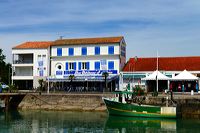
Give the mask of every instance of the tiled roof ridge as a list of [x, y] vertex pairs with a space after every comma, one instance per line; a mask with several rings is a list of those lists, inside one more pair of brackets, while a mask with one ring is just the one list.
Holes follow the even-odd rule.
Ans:
[[104, 39], [115, 38], [124, 38], [124, 36], [107, 36], [103, 37], [88, 37], [74, 38], [68, 38], [64, 39], [66, 38], [60, 39], [58, 39], [55, 41], [60, 40], [73, 40], [86, 39], [102, 39], [106, 38]]
[[123, 39], [125, 38], [122, 36], [114, 36], [112, 37], [97, 37], [91, 38], [93, 37], [89, 38], [75, 38], [59, 39], [54, 41], [52, 45], [52, 46], [59, 45], [64, 45], [79, 44], [96, 44], [100, 43], [98, 44], [110, 43], [114, 43], [119, 42]]
[[46, 48], [47, 48], [51, 45], [53, 41], [27, 41], [25, 42], [20, 44], [12, 48], [13, 49], [31, 49], [29, 48], [33, 49]]
[[[42, 48], [48, 48], [50, 46], [60, 45], [71, 44], [89, 44], [106, 43], [119, 42], [125, 37], [121, 36], [115, 36], [111, 37], [97, 37], [91, 38], [93, 37], [89, 38], [77, 38], [61, 39], [53, 41], [27, 41], [18, 45], [12, 48], [15, 49], [24, 49], [35, 48], [33, 49]], [[46, 46], [42, 46], [43, 43], [48, 43], [46, 44], [44, 45]], [[39, 46], [36, 46], [37, 45]]]
[[[170, 71], [182, 71], [186, 69], [190, 71], [195, 71], [200, 70], [200, 56], [180, 56], [178, 57], [159, 57], [158, 66], [160, 67], [158, 68], [159, 70]], [[148, 58], [150, 57], [146, 58], [142, 57], [140, 58], [130, 58], [126, 64], [123, 69], [123, 71], [153, 71], [157, 69], [157, 61], [156, 58], [158, 57]]]
[[[159, 58], [199, 58], [200, 56], [161, 56], [163, 57], [157, 57]], [[153, 59], [158, 58], [156, 57], [137, 57], [137, 59]], [[135, 59], [135, 57], [130, 57], [130, 59]]]

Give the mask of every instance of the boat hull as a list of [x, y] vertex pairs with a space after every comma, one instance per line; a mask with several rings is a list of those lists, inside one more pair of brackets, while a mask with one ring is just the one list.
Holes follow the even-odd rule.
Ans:
[[114, 101], [104, 98], [103, 99], [106, 105], [108, 111], [110, 115], [130, 116], [137, 117], [146, 117], [163, 118], [176, 118], [176, 108], [174, 107], [162, 107], [158, 106], [142, 105], [134, 104], [122, 103]]

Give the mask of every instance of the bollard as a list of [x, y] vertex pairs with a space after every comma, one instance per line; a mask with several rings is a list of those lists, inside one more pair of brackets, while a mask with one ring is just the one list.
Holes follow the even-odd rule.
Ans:
[[192, 89], [191, 91], [191, 95], [194, 95], [194, 91]]

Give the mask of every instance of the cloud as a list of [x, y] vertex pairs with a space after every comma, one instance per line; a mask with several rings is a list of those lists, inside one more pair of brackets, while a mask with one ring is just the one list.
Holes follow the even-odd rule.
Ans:
[[160, 55], [167, 56], [198, 55], [199, 44], [200, 40], [198, 36], [200, 33], [199, 22], [200, 24], [200, 1], [194, 0], [154, 0], [150, 1], [132, 0], [103, 0], [99, 1], [95, 0], [21, 0], [16, 1], [12, 0], [0, 0], [0, 12], [1, 16], [0, 23], [0, 47], [3, 48], [5, 53], [8, 58], [7, 61], [11, 61], [11, 54], [10, 56], [11, 47], [20, 43], [31, 40], [35, 41], [42, 40], [52, 40], [57, 39], [60, 35], [64, 35], [65, 38], [108, 36], [124, 35], [127, 43], [128, 58], [132, 56], [152, 56], [156, 55], [156, 50], [159, 50]]

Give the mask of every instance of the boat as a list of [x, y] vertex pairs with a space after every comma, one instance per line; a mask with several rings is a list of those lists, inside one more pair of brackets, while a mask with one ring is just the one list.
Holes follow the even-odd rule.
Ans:
[[[168, 105], [166, 106], [157, 106], [151, 105], [141, 104], [141, 102], [131, 102], [127, 100], [126, 101], [123, 95], [125, 94], [128, 95], [132, 95], [131, 92], [117, 92], [119, 93], [117, 97], [111, 98], [104, 98], [103, 96], [103, 100], [107, 108], [109, 115], [127, 116], [140, 117], [144, 117], [161, 118], [176, 118], [176, 107], [174, 106], [169, 107]], [[132, 99], [131, 101], [133, 101]]]

